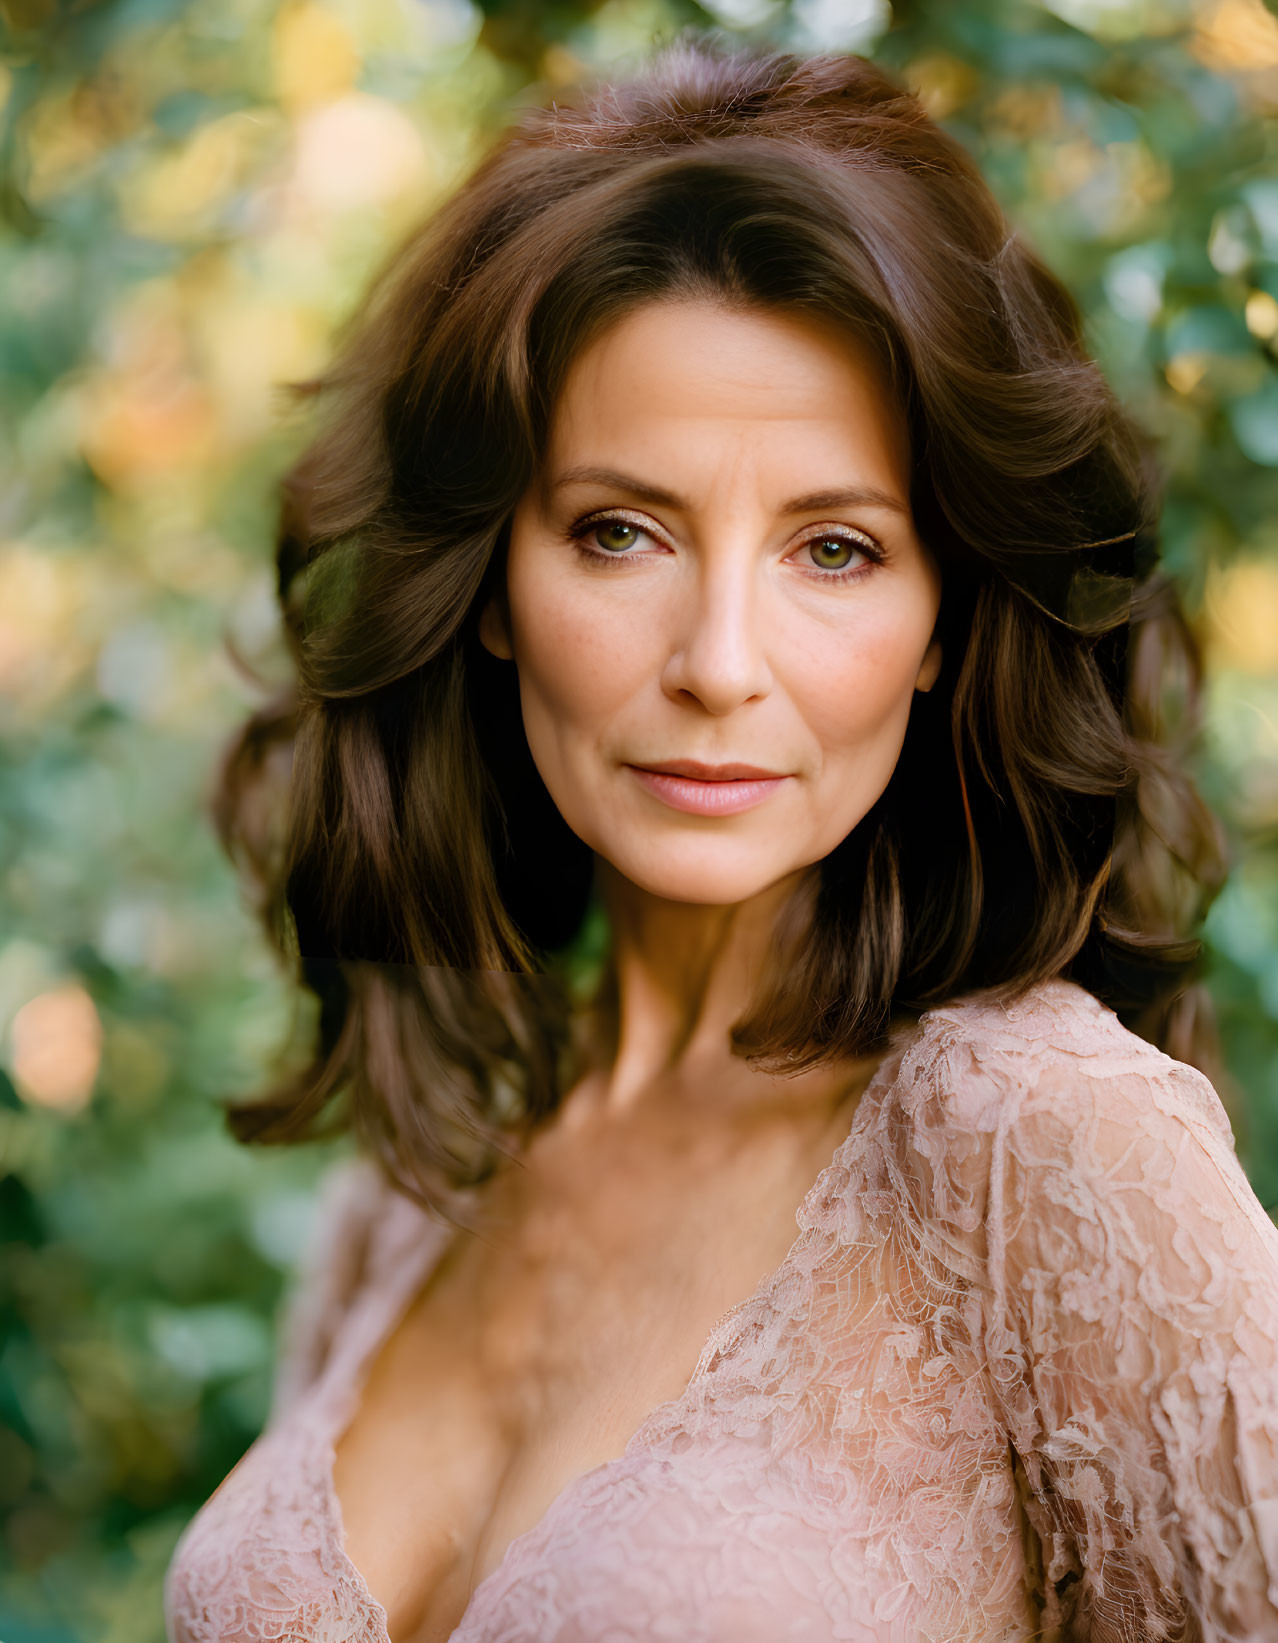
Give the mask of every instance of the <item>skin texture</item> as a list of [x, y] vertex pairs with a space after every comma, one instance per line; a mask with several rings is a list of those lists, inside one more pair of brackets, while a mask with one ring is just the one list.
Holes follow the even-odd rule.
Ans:
[[[795, 1211], [846, 1132], [878, 1058], [830, 1063], [784, 1079], [731, 1055], [728, 1032], [756, 983], [776, 916], [807, 870], [853, 828], [885, 787], [900, 751], [914, 693], [935, 683], [940, 578], [908, 519], [909, 454], [886, 387], [869, 360], [840, 337], [784, 317], [673, 301], [636, 312], [579, 357], [558, 403], [546, 465], [512, 520], [506, 595], [482, 613], [482, 641], [517, 667], [527, 735], [539, 771], [569, 824], [592, 848], [614, 932], [619, 1008], [602, 1053], [517, 1161], [486, 1184], [479, 1231], [458, 1238], [373, 1358], [354, 1417], [336, 1443], [333, 1482], [342, 1510], [346, 1552], [386, 1611], [395, 1643], [443, 1643], [459, 1622], [475, 1587], [578, 1477], [617, 1456], [653, 1409], [683, 1392], [713, 1325], [782, 1262], [796, 1237]], [[756, 808], [733, 816], [686, 815], [656, 800], [626, 765], [674, 758], [751, 763], [789, 777]], [[640, 531], [597, 530], [596, 543], [617, 544], [635, 560], [615, 567], [581, 558], [569, 535], [582, 514], [619, 508]], [[568, 468], [613, 467], [681, 498], [677, 506], [594, 481], [552, 488]], [[877, 487], [901, 507], [852, 504], [786, 513], [788, 498], [853, 485]], [[881, 565], [856, 550], [857, 528], [883, 547]], [[824, 567], [866, 569], [840, 583]]]

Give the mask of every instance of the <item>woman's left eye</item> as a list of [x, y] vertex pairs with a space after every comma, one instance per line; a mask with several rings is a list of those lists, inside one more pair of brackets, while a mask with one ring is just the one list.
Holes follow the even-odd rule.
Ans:
[[850, 562], [856, 554], [869, 563], [878, 563], [882, 555], [872, 539], [858, 532], [855, 537], [829, 533], [809, 538], [802, 546], [801, 552], [805, 550], [810, 553], [812, 561], [819, 569], [830, 573], [826, 580], [842, 579], [840, 572], [848, 576], [860, 575], [869, 566]]

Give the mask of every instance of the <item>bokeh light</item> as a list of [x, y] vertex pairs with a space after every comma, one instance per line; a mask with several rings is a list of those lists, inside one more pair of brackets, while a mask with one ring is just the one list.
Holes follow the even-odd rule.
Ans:
[[18, 1011], [11, 1026], [12, 1048], [11, 1063], [18, 1093], [28, 1103], [62, 1112], [77, 1112], [87, 1104], [93, 1089], [101, 1057], [102, 1027], [94, 1003], [82, 986], [71, 985], [37, 995]]

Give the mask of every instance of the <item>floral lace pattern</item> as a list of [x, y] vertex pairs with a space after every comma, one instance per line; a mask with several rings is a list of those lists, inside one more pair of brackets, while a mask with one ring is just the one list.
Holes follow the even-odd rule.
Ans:
[[[653, 1411], [619, 1457], [577, 1478], [474, 1591], [453, 1643], [947, 1643], [1086, 1639], [1101, 1643], [1278, 1643], [1278, 1234], [1238, 1164], [1228, 1117], [1208, 1079], [1137, 1038], [1080, 986], [1056, 979], [1009, 1006], [969, 993], [901, 1030], [859, 1103], [849, 1133], [797, 1212], [797, 1238], [783, 1263], [712, 1331], [684, 1393]], [[452, 1236], [358, 1160], [340, 1166], [325, 1184], [321, 1230], [287, 1314], [268, 1428], [186, 1529], [167, 1572], [164, 1613], [172, 1643], [389, 1643], [385, 1614], [345, 1555], [332, 1477], [333, 1443], [357, 1407], [362, 1373]]]

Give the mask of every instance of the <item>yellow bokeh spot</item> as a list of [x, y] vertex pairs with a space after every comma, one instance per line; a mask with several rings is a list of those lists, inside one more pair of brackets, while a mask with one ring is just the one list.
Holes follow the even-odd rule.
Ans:
[[978, 77], [970, 65], [946, 53], [932, 53], [912, 60], [907, 67], [905, 79], [932, 119], [944, 119], [966, 103], [977, 88]]
[[1150, 207], [1169, 196], [1172, 186], [1172, 173], [1167, 163], [1144, 142], [1115, 142], [1107, 145], [1107, 154], [1115, 169], [1122, 198]]
[[34, 721], [81, 676], [90, 661], [90, 647], [81, 620], [86, 601], [96, 603], [93, 573], [85, 555], [49, 552], [20, 542], [0, 547], [0, 703], [4, 707], [3, 720], [21, 716]]
[[1042, 179], [1043, 189], [1048, 198], [1061, 199], [1074, 193], [1094, 177], [1102, 168], [1105, 160], [1104, 151], [1087, 137], [1075, 137], [1055, 145], [1047, 151]]
[[86, 393], [87, 410], [81, 448], [89, 465], [104, 483], [119, 490], [131, 490], [157, 476], [173, 473], [174, 469], [202, 466], [212, 460], [218, 447], [218, 426], [207, 394], [199, 384], [179, 379], [116, 377], [104, 378]]
[[1278, 562], [1267, 558], [1247, 558], [1222, 568], [1213, 564], [1208, 571], [1204, 604], [1208, 625], [1208, 641], [1213, 667], [1227, 666], [1252, 674], [1278, 674]]
[[170, 282], [159, 280], [138, 284], [106, 318], [101, 330], [105, 367], [85, 376], [81, 386], [80, 446], [86, 460], [107, 486], [134, 493], [157, 480], [201, 469], [217, 457], [221, 436], [215, 407], [192, 352], [180, 291]]
[[342, 96], [353, 87], [359, 73], [360, 59], [356, 44], [342, 19], [312, 0], [283, 5], [276, 18], [271, 41], [274, 92], [281, 105], [292, 114]]
[[1272, 339], [1278, 332], [1278, 301], [1266, 291], [1255, 290], [1248, 297], [1244, 309], [1246, 325], [1251, 334], [1262, 340]]
[[991, 129], [1011, 139], [1025, 139], [1059, 131], [1063, 125], [1060, 88], [1050, 83], [1027, 83], [1010, 86], [990, 102], [986, 109], [985, 117]]
[[1165, 375], [1168, 382], [1177, 393], [1188, 395], [1200, 383], [1207, 371], [1208, 359], [1206, 354], [1195, 351], [1179, 354], [1172, 358], [1165, 367]]
[[578, 85], [588, 73], [588, 65], [585, 60], [558, 42], [549, 44], [542, 53], [541, 64], [542, 77], [551, 87], [562, 88]]
[[1111, 228], [1130, 217], [1135, 209], [1152, 205], [1166, 197], [1171, 187], [1171, 170], [1142, 142], [1112, 142], [1100, 146], [1085, 135], [1077, 135], [1042, 150], [1039, 166], [1041, 192], [1049, 200], [1066, 200], [1090, 186], [1093, 196], [1089, 210]]
[[1198, 23], [1193, 45], [1194, 54], [1208, 66], [1223, 71], [1255, 72], [1278, 66], [1278, 21], [1261, 0], [1217, 0], [1216, 4], [1208, 6]]
[[122, 180], [118, 190], [123, 224], [136, 234], [165, 242], [203, 238], [212, 224], [212, 219], [231, 193], [248, 179], [263, 150], [268, 148], [280, 122], [279, 115], [253, 111], [239, 111], [202, 125], [179, 147], [163, 153]]
[[264, 436], [283, 411], [282, 384], [314, 373], [324, 363], [326, 335], [317, 317], [285, 301], [247, 294], [203, 317], [205, 375], [218, 407], [224, 440], [245, 443]]
[[66, 1112], [76, 1112], [87, 1104], [97, 1077], [102, 1048], [103, 1028], [92, 1000], [81, 985], [70, 984], [41, 993], [18, 1010], [12, 1024], [12, 1070], [18, 1095], [30, 1104]]

